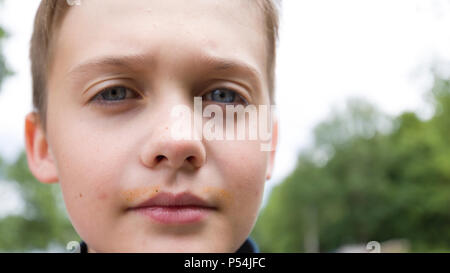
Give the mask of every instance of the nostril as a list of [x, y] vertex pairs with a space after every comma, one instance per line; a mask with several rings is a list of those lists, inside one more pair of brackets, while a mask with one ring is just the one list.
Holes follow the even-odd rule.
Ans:
[[192, 161], [196, 160], [195, 159], [194, 156], [190, 156], [186, 158], [186, 160], [192, 163]]
[[156, 158], [156, 160], [158, 163], [164, 159], [166, 157], [162, 155], [158, 155]]

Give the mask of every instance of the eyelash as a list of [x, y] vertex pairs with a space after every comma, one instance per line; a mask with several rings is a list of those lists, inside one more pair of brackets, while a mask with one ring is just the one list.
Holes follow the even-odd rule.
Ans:
[[[109, 101], [101, 98], [104, 93], [113, 89], [119, 88], [123, 88], [126, 92], [130, 91], [135, 94], [133, 98], [140, 97], [139, 92], [135, 91], [132, 89], [122, 85], [118, 85], [114, 86], [111, 86], [103, 89], [96, 94], [89, 102], [92, 103], [96, 103], [108, 107], [114, 107], [124, 103], [123, 101], [126, 100], [127, 94], [125, 94], [125, 98], [123, 99], [113, 101]], [[240, 100], [242, 104], [247, 105], [249, 104], [247, 100], [235, 90], [228, 88], [220, 87], [212, 89], [202, 96], [202, 98], [211, 94], [211, 97], [214, 91], [219, 90], [225, 91], [232, 92], [236, 99]], [[228, 104], [239, 104], [238, 102], [228, 102], [230, 103], [222, 102], [216, 102], [214, 103], [227, 105]]]
[[246, 99], [236, 91], [232, 89], [223, 87], [217, 87], [219, 88], [214, 88], [212, 89], [202, 96], [203, 99], [206, 96], [211, 95], [212, 98], [212, 96], [214, 91], [219, 90], [232, 92], [236, 100], [240, 100], [242, 102], [217, 102], [211, 101], [211, 103], [215, 103], [224, 105], [235, 104], [241, 104], [245, 105], [245, 106], [249, 104], [247, 100], [248, 99]]

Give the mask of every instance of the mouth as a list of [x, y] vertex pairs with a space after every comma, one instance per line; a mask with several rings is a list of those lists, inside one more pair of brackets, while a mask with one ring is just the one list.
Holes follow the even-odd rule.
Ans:
[[188, 192], [178, 193], [180, 194], [165, 193], [163, 192], [145, 201], [134, 207], [130, 208], [130, 210], [136, 212], [145, 217], [156, 222], [166, 224], [189, 224], [199, 222], [206, 218], [212, 211], [217, 209], [201, 198]]

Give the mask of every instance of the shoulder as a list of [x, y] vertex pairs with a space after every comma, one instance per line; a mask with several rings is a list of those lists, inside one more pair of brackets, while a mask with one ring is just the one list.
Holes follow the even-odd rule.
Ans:
[[249, 237], [248, 237], [244, 243], [242, 245], [236, 252], [237, 253], [259, 253], [259, 249], [255, 241]]

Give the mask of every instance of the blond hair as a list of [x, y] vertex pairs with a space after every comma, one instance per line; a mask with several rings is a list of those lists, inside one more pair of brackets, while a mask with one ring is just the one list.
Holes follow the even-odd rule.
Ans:
[[[30, 45], [30, 55], [32, 79], [32, 84], [33, 106], [45, 131], [46, 128], [47, 97], [48, 89], [47, 83], [49, 67], [51, 63], [53, 50], [52, 49], [54, 38], [62, 21], [70, 6], [67, 1], [59, 0], [42, 0], [37, 11], [34, 22], [34, 27]], [[264, 15], [264, 26], [267, 34], [268, 52], [268, 72], [268, 82], [270, 101], [274, 103], [276, 50], [278, 41], [279, 17], [279, 12], [281, 4], [281, 0], [250, 0], [258, 5]]]

